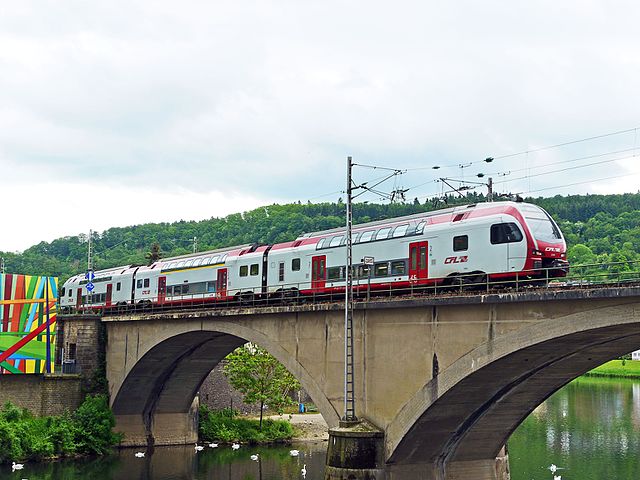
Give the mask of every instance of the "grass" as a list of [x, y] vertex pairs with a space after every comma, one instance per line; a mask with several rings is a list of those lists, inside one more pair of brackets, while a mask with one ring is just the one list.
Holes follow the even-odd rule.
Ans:
[[626, 378], [640, 378], [640, 361], [624, 360], [612, 360], [584, 374], [587, 376], [611, 377]]
[[238, 417], [236, 412], [230, 409], [226, 409], [219, 411], [212, 411], [205, 406], [201, 406], [199, 428], [200, 438], [205, 441], [234, 442], [239, 442], [253, 444], [262, 444], [289, 441], [293, 437], [294, 431], [290, 423], [283, 420], [264, 419], [261, 430], [258, 420]]

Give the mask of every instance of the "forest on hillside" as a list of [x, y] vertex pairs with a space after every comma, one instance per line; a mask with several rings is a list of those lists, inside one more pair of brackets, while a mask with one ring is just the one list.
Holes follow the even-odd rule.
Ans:
[[[299, 234], [343, 226], [345, 206], [341, 199], [334, 203], [297, 203], [265, 206], [247, 212], [199, 221], [179, 221], [171, 223], [151, 223], [126, 227], [116, 227], [92, 234], [95, 270], [121, 265], [134, 264], [147, 264], [154, 243], [159, 245], [162, 258], [192, 252], [194, 236], [197, 240], [198, 251], [252, 243], [270, 243], [294, 240]], [[640, 261], [640, 194], [622, 194], [618, 195], [583, 195], [528, 198], [524, 201], [540, 205], [557, 221], [566, 238], [569, 249], [568, 258], [572, 265], [598, 263], [622, 262], [621, 269], [637, 270], [632, 262]], [[20, 253], [0, 252], [5, 261], [6, 273], [59, 276], [61, 281], [87, 268], [88, 235], [80, 234], [37, 244]], [[354, 204], [354, 224], [433, 210], [452, 205], [485, 201], [483, 194], [470, 194], [462, 198], [448, 197], [446, 201], [421, 203], [417, 199], [412, 202], [387, 204], [360, 203]]]

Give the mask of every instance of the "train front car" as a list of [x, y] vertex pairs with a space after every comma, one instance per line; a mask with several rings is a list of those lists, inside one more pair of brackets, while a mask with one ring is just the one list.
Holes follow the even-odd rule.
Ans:
[[569, 269], [569, 264], [566, 258], [566, 242], [557, 224], [545, 210], [536, 205], [525, 203], [518, 203], [517, 208], [523, 217], [530, 233], [529, 257], [527, 264], [527, 268], [540, 271], [534, 276], [552, 278], [567, 276]]

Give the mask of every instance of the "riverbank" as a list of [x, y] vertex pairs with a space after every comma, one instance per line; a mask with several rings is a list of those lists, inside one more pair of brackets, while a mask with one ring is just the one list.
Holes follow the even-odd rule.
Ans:
[[297, 441], [327, 441], [329, 437], [327, 424], [320, 413], [310, 413], [308, 414], [274, 415], [269, 418], [288, 421], [292, 425], [294, 433], [292, 440]]
[[626, 378], [640, 379], [640, 361], [626, 360], [612, 360], [586, 373], [585, 376], [594, 377]]

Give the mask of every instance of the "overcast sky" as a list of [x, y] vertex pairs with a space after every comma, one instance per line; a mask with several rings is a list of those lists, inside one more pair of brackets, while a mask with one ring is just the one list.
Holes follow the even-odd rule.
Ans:
[[[418, 186], [406, 194], [423, 200], [443, 190], [437, 177], [476, 179], [477, 172], [493, 176], [498, 191], [543, 195], [639, 191], [640, 168], [635, 149], [639, 147], [640, 67], [640, 3], [632, 1], [379, 1], [250, 0], [182, 2], [132, 0], [107, 2], [27, 0], [1, 3], [0, 17], [0, 251], [21, 251], [36, 243], [79, 233], [148, 222], [206, 219], [276, 202], [337, 200], [345, 183], [345, 157], [352, 154], [355, 162], [411, 170], [383, 188]], [[541, 147], [622, 131], [627, 132], [538, 152]], [[355, 167], [355, 180], [376, 178], [382, 172]], [[487, 155], [497, 158], [490, 166], [481, 162]]]

